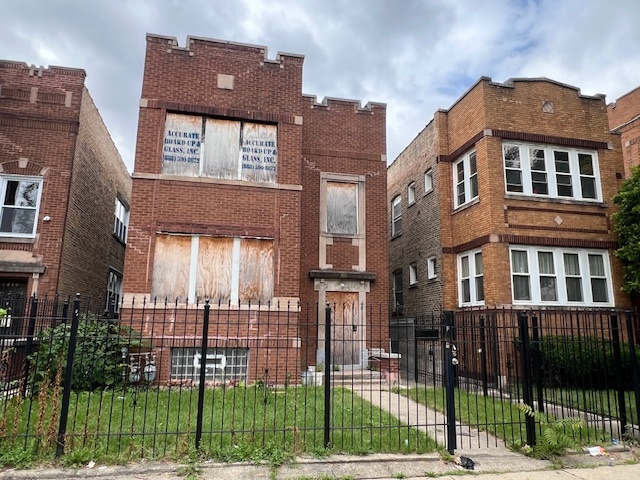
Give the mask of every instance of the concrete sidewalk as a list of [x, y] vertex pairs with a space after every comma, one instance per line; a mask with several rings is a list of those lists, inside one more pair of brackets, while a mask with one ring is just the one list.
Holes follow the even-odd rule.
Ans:
[[437, 454], [423, 455], [373, 455], [365, 457], [335, 456], [324, 459], [299, 459], [292, 464], [273, 469], [267, 465], [229, 464], [206, 462], [193, 468], [167, 463], [144, 462], [125, 466], [96, 466], [78, 469], [42, 468], [27, 470], [0, 470], [0, 478], [16, 480], [37, 479], [43, 480], [73, 478], [82, 479], [119, 480], [184, 479], [187, 474], [193, 474], [190, 478], [236, 480], [262, 479], [295, 480], [328, 480], [332, 479], [375, 480], [404, 478], [409, 479], [421, 479], [434, 477], [449, 480], [462, 474], [471, 473], [478, 479], [521, 480], [591, 480], [640, 479], [640, 463], [629, 464], [635, 457], [632, 451], [621, 450], [604, 457], [590, 457], [586, 455], [570, 455], [563, 458], [565, 468], [559, 469], [544, 461], [537, 461], [536, 470], [530, 470], [532, 463], [514, 462], [509, 458], [481, 453], [475, 457], [476, 467], [474, 471], [465, 470], [451, 462], [444, 462]]

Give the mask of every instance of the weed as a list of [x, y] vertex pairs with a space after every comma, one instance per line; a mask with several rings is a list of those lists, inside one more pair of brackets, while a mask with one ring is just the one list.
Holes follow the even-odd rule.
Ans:
[[73, 450], [66, 454], [62, 458], [62, 464], [66, 467], [70, 467], [79, 468], [90, 462], [93, 458], [94, 452], [87, 448], [82, 448]]
[[407, 478], [407, 475], [401, 472], [395, 474], [393, 474], [392, 477], [398, 479], [403, 479]]
[[0, 453], [0, 466], [10, 466], [19, 469], [29, 468], [33, 463], [35, 459], [35, 455], [31, 449], [23, 449], [19, 447]]
[[200, 471], [196, 462], [191, 462], [188, 464], [183, 466], [178, 469], [178, 475], [185, 478], [185, 480], [200, 480]]
[[426, 471], [424, 474], [425, 477], [430, 478], [434, 478], [438, 476], [439, 475], [435, 472], [431, 471]]

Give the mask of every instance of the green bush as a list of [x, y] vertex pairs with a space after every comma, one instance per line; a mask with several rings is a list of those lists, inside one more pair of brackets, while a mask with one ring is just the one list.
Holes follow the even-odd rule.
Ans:
[[[72, 374], [72, 389], [76, 391], [85, 391], [108, 388], [114, 388], [124, 385], [124, 367], [122, 348], [150, 347], [149, 342], [145, 342], [139, 333], [132, 329], [109, 320], [89, 316], [79, 320]], [[29, 382], [32, 392], [37, 392], [42, 383], [46, 380], [49, 385], [56, 381], [61, 382], [66, 366], [71, 334], [71, 324], [65, 323], [38, 333], [36, 342], [39, 346], [37, 351], [29, 357], [31, 372]]]
[[[610, 339], [590, 337], [548, 336], [542, 338], [540, 342], [541, 363], [546, 380], [552, 386], [575, 387], [585, 389], [593, 389], [616, 388], [616, 377], [613, 345]], [[621, 374], [624, 389], [632, 389], [631, 380], [627, 373], [631, 367], [631, 358], [629, 344], [621, 343]], [[637, 362], [640, 366], [640, 357], [636, 350]]]

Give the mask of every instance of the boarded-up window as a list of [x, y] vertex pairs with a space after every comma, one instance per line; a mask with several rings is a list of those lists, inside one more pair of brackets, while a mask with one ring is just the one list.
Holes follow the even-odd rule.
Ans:
[[201, 140], [202, 128], [202, 117], [172, 114], [167, 114], [165, 125], [165, 131], [163, 143], [163, 165], [162, 172], [168, 174], [186, 176], [198, 176], [200, 172]]
[[259, 302], [264, 303], [269, 301], [273, 296], [273, 242], [270, 240], [246, 239], [242, 239], [240, 245], [239, 298], [241, 302]]
[[277, 166], [277, 128], [273, 125], [268, 125], [248, 123], [243, 123], [242, 136], [241, 177], [242, 180], [261, 182], [275, 182]]
[[173, 301], [177, 298], [186, 300], [189, 290], [190, 261], [191, 253], [191, 237], [187, 236], [169, 235], [157, 235], [156, 241], [152, 282], [152, 296], [159, 299], [167, 298], [169, 301]]
[[224, 120], [174, 114], [167, 114], [163, 150], [163, 173], [167, 174], [187, 176], [201, 176], [222, 179], [272, 183], [276, 181], [277, 165], [277, 126], [245, 122]]
[[357, 199], [358, 195], [357, 188], [357, 184], [353, 183], [337, 182], [327, 182], [327, 197], [326, 201], [327, 207], [327, 233], [337, 234], [356, 235], [358, 232], [358, 210]]
[[214, 304], [257, 302], [266, 303], [272, 300], [274, 288], [274, 256], [272, 240], [203, 236], [192, 236], [160, 234], [156, 238], [156, 243], [152, 285], [152, 296], [160, 299], [165, 297], [170, 300], [191, 301], [209, 299]]
[[203, 167], [202, 175], [208, 177], [224, 179], [238, 179], [238, 161], [240, 148], [239, 144], [240, 132], [240, 122], [227, 121], [211, 119], [206, 119], [206, 126]]
[[196, 296], [199, 298], [206, 298], [225, 303], [231, 299], [232, 272], [233, 238], [217, 237], [200, 237], [199, 240], [197, 269], [196, 288]]

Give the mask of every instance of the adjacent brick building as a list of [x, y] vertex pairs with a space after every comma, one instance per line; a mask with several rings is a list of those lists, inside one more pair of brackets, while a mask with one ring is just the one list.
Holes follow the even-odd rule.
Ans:
[[105, 308], [107, 294], [111, 293], [114, 301], [120, 293], [125, 252], [126, 228], [131, 190], [131, 179], [119, 154], [85, 85], [85, 70], [62, 67], [37, 68], [20, 62], [0, 60], [0, 197], [2, 201], [0, 217], [0, 294], [5, 300], [9, 297], [68, 295], [81, 294], [85, 302], [91, 300], [96, 311]]
[[625, 176], [629, 177], [631, 173], [631, 168], [640, 165], [640, 87], [637, 87], [616, 100], [616, 101], [608, 105], [609, 126], [611, 130], [621, 135], [622, 150], [625, 167]]
[[610, 219], [613, 206], [611, 200], [619, 187], [624, 170], [619, 136], [610, 132], [604, 95], [585, 96], [576, 88], [547, 79], [513, 79], [501, 84], [482, 77], [447, 110], [438, 110], [432, 120], [388, 168], [388, 220], [390, 224], [390, 299], [397, 317], [407, 317], [424, 311], [485, 306], [525, 307], [530, 306], [590, 308], [597, 307], [628, 307], [630, 298], [621, 291], [621, 264], [611, 251], [617, 246]]
[[[133, 181], [132, 213], [125, 271], [125, 305], [134, 325], [153, 338], [159, 360], [160, 379], [189, 380], [200, 370], [196, 342], [202, 326], [191, 307], [209, 298], [215, 320], [214, 357], [242, 379], [255, 380], [269, 370], [278, 384], [290, 377], [299, 378], [299, 369], [324, 361], [324, 302], [334, 305], [335, 332], [343, 340], [332, 356], [331, 364], [363, 366], [368, 348], [384, 348], [388, 343], [386, 216], [385, 105], [372, 103], [362, 108], [357, 100], [327, 99], [322, 103], [302, 94], [303, 56], [283, 53], [270, 60], [264, 47], [188, 36], [185, 48], [172, 37], [148, 34]], [[142, 309], [141, 299], [172, 306], [171, 324], [167, 329], [160, 316]], [[208, 381], [219, 380], [215, 372], [207, 372]]]

